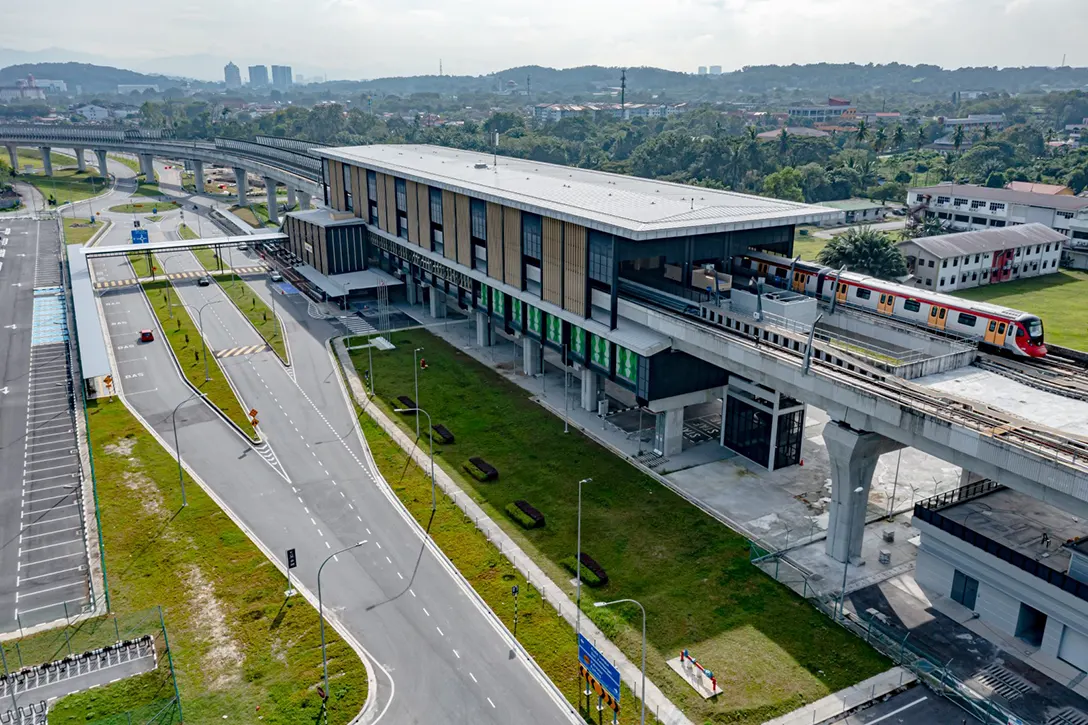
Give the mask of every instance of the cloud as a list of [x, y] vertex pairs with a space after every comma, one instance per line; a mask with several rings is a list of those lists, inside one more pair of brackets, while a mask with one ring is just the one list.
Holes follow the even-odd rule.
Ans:
[[50, 46], [137, 60], [169, 56], [203, 55], [215, 60], [195, 75], [220, 77], [215, 64], [284, 63], [312, 72], [327, 68], [336, 77], [372, 77], [436, 72], [441, 57], [446, 73], [477, 75], [527, 63], [563, 67], [597, 63], [607, 65], [653, 65], [688, 71], [711, 63], [732, 69], [747, 65], [819, 62], [879, 62], [932, 63], [947, 66], [1057, 64], [1065, 52], [1071, 65], [1088, 65], [1088, 51], [1079, 36], [1088, 24], [1088, 0], [930, 0], [926, 3], [867, 0], [539, 0], [317, 0], [190, 0], [180, 5], [162, 6], [140, 0], [52, 0], [52, 14], [65, 22], [21, 26], [16, 47], [27, 51]]

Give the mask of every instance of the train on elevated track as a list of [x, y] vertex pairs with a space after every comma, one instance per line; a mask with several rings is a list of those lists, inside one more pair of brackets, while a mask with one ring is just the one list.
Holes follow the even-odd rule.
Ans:
[[830, 302], [834, 296], [837, 304], [860, 309], [910, 325], [953, 334], [976, 341], [980, 347], [1005, 351], [1016, 356], [1039, 358], [1047, 356], [1042, 322], [1037, 315], [996, 305], [932, 292], [847, 271], [841, 272], [818, 263], [795, 260], [753, 250], [734, 259], [734, 276], [762, 277], [769, 285], [809, 295]]

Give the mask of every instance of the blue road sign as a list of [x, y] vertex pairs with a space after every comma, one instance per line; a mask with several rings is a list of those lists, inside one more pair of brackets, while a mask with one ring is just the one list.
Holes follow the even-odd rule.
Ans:
[[144, 229], [132, 229], [131, 234], [132, 244], [149, 244], [149, 237], [148, 230]]
[[620, 698], [620, 677], [618, 671], [583, 635], [579, 634], [579, 660], [589, 673], [614, 699], [618, 705]]

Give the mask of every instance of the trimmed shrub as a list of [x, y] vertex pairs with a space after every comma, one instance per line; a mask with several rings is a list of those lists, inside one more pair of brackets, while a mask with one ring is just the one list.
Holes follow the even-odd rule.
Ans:
[[492, 466], [483, 459], [479, 457], [473, 457], [463, 464], [463, 469], [479, 482], [487, 482], [497, 480], [499, 476], [498, 470]]
[[527, 502], [523, 500], [518, 500], [508, 504], [505, 508], [507, 514], [524, 528], [529, 529], [543, 527], [545, 524], [545, 518], [541, 513]]
[[438, 442], [445, 444], [452, 444], [455, 440], [454, 435], [442, 424], [431, 426], [438, 437]]
[[[591, 587], [597, 587], [607, 585], [609, 581], [608, 577], [605, 571], [594, 559], [584, 552], [581, 553], [581, 578], [584, 584]], [[577, 570], [575, 557], [569, 557], [564, 559], [560, 562], [562, 566], [568, 570], [571, 574], [576, 574]]]
[[398, 407], [408, 409], [412, 409], [416, 408], [416, 404], [414, 400], [407, 396], [398, 396], [397, 400], [399, 403]]

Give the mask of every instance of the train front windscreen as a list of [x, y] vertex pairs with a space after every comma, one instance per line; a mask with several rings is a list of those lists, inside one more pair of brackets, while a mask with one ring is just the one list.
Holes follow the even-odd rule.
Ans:
[[1041, 320], [1037, 318], [1029, 320], [1027, 320], [1026, 324], [1030, 342], [1033, 344], [1038, 345], [1043, 343], [1043, 325]]

